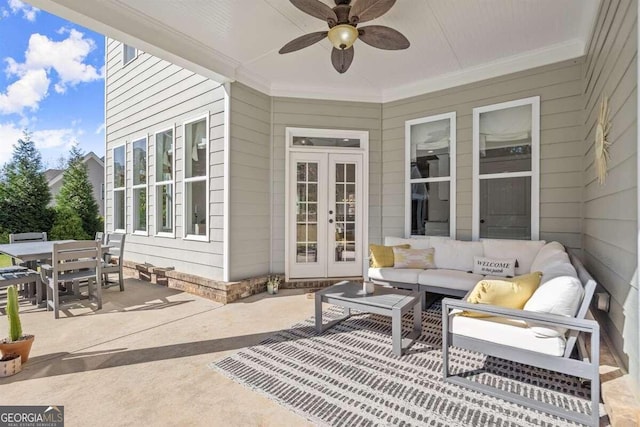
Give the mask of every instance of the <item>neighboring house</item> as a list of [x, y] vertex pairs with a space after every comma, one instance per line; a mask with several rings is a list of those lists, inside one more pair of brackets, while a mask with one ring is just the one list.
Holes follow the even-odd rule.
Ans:
[[[211, 280], [230, 282], [271, 273], [283, 273], [290, 279], [362, 276], [366, 271], [368, 243], [380, 243], [384, 236], [442, 235], [464, 240], [492, 237], [556, 240], [580, 253], [587, 266], [611, 297], [611, 312], [602, 314], [601, 323], [636, 380], [640, 384], [638, 308], [637, 43], [637, 2], [510, 2], [509, 14], [476, 2], [419, 2], [399, 2], [385, 19], [409, 33], [413, 46], [404, 54], [369, 50], [360, 42], [352, 69], [340, 76], [331, 68], [325, 42], [288, 56], [277, 57], [277, 50], [304, 29], [322, 28], [322, 23], [298, 12], [287, 2], [252, 2], [260, 12], [246, 16], [244, 2], [201, 2], [195, 8], [176, 1], [152, 6], [140, 1], [125, 9], [119, 2], [37, 1], [33, 3], [157, 54], [159, 58], [107, 37], [106, 47], [106, 231], [127, 232], [126, 259], [147, 262]], [[594, 164], [594, 138], [600, 101], [609, 95], [613, 125], [609, 179], [603, 187], [597, 183]]]
[[[89, 180], [93, 188], [93, 195], [98, 205], [99, 214], [104, 217], [104, 164], [103, 159], [99, 158], [95, 153], [89, 152], [84, 157], [82, 162], [86, 164]], [[56, 204], [56, 197], [60, 191], [63, 181], [64, 170], [60, 169], [49, 169], [45, 171], [45, 177], [48, 183], [52, 198], [50, 205], [53, 206]]]

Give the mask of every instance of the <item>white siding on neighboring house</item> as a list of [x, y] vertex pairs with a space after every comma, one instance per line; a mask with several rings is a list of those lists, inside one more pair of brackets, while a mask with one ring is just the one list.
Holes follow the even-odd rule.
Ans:
[[382, 239], [381, 228], [381, 197], [380, 192], [382, 175], [381, 160], [381, 104], [371, 103], [315, 100], [273, 97], [273, 108], [272, 187], [273, 208], [272, 225], [272, 268], [274, 272], [285, 272], [285, 166], [286, 144], [285, 128], [290, 127], [300, 127], [351, 130], [369, 131], [369, 204], [368, 208], [369, 224], [369, 243], [380, 243]]
[[[125, 143], [127, 152], [126, 203], [127, 237], [124, 258], [137, 262], [148, 262], [158, 266], [173, 266], [179, 271], [217, 280], [223, 280], [223, 183], [224, 119], [225, 91], [223, 85], [143, 52], [139, 52], [136, 58], [123, 67], [122, 62], [122, 43], [108, 38], [106, 45], [107, 54], [106, 75], [106, 153], [105, 164], [107, 169], [106, 196], [106, 231], [113, 231], [113, 157], [112, 148]], [[183, 123], [209, 112], [209, 241], [184, 240], [183, 192]], [[155, 164], [156, 163], [154, 133], [175, 126], [175, 176], [176, 180], [174, 206], [175, 212], [175, 237], [156, 237]], [[148, 236], [130, 234], [132, 230], [132, 153], [131, 142], [148, 135], [148, 164], [147, 187], [148, 191], [147, 218]]]
[[[88, 178], [93, 188], [93, 196], [98, 206], [98, 211], [100, 215], [104, 217], [104, 198], [103, 194], [104, 174], [104, 163], [92, 152], [85, 154], [84, 162], [87, 167]], [[62, 188], [64, 171], [61, 171], [51, 179], [48, 182], [52, 198], [50, 205], [53, 206], [56, 204], [56, 197]]]
[[405, 121], [412, 119], [450, 112], [457, 112], [457, 238], [461, 240], [471, 240], [472, 220], [472, 109], [478, 107], [540, 95], [540, 238], [548, 241], [556, 240], [571, 248], [581, 248], [581, 223], [580, 204], [581, 200], [582, 126], [581, 80], [582, 60], [578, 59], [554, 64], [458, 87], [383, 104], [382, 137], [382, 235], [404, 236], [405, 204], [404, 200], [405, 182]]
[[[583, 252], [587, 267], [598, 281], [611, 295], [611, 307], [609, 313], [598, 316], [607, 334], [613, 342], [620, 355], [624, 357], [636, 385], [640, 387], [640, 358], [638, 346], [640, 338], [638, 296], [638, 269], [637, 152], [637, 77], [637, 1], [627, 0], [601, 2], [600, 9], [584, 66], [583, 103], [584, 113], [582, 178], [584, 187], [582, 212]], [[611, 143], [610, 152], [609, 172], [605, 185], [598, 185], [594, 165], [594, 138], [600, 105], [603, 95], [609, 96], [611, 129], [608, 139]]]

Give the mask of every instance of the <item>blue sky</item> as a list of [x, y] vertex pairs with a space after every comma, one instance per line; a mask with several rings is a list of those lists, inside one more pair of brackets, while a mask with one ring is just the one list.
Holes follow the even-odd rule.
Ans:
[[19, 0], [0, 0], [0, 166], [9, 160], [13, 145], [24, 129], [31, 131], [46, 167], [56, 167], [60, 156], [66, 156], [71, 145], [76, 141], [84, 152], [93, 151], [99, 156], [104, 156], [104, 36], [35, 8]]

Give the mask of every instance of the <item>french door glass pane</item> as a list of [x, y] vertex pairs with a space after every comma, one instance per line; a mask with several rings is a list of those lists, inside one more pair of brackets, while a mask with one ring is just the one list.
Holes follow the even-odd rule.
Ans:
[[147, 201], [146, 192], [147, 194], [146, 188], [138, 188], [133, 190], [134, 212], [134, 231], [147, 231], [146, 220], [147, 217], [146, 212]]
[[156, 182], [169, 181], [173, 179], [173, 130], [171, 129], [156, 134], [155, 138], [156, 152]]
[[207, 207], [206, 194], [206, 181], [192, 181], [186, 183], [185, 187], [186, 191], [186, 219], [185, 224], [187, 234], [206, 236], [206, 230]]
[[531, 171], [532, 159], [532, 104], [481, 113], [479, 117], [479, 154], [480, 174], [489, 174], [526, 171]]
[[317, 247], [318, 237], [317, 233], [318, 173], [318, 164], [313, 162], [297, 162], [296, 167], [296, 222], [296, 263], [317, 263]]
[[355, 185], [356, 165], [352, 163], [336, 163], [335, 168], [335, 221], [335, 253], [334, 257], [336, 262], [355, 262], [355, 256], [356, 198], [356, 187]]
[[444, 236], [450, 236], [449, 220], [450, 216], [450, 182], [432, 182], [430, 183], [411, 183], [411, 235]]
[[360, 147], [360, 139], [344, 138], [338, 138], [316, 137], [307, 137], [297, 136], [293, 138], [292, 146], [301, 146], [330, 147], [343, 147], [356, 148]]
[[531, 177], [480, 179], [480, 238], [520, 239], [527, 240], [531, 239]]
[[157, 232], [164, 233], [173, 233], [173, 184], [167, 184], [157, 186], [157, 211], [156, 215], [157, 221]]
[[411, 179], [438, 177], [446, 177], [450, 175], [450, 137], [451, 131], [450, 126], [451, 120], [446, 119], [412, 125], [410, 129], [410, 143]]
[[113, 195], [114, 197], [114, 229], [119, 230], [125, 230], [125, 190], [116, 190]]

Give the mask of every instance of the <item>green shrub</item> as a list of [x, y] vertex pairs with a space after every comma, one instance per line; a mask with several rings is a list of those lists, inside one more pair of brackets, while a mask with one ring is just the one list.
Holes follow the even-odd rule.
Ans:
[[64, 207], [56, 208], [55, 221], [50, 233], [51, 240], [65, 240], [69, 239], [80, 240], [86, 240], [94, 238], [88, 235], [84, 230], [82, 220], [78, 214], [72, 209]]

